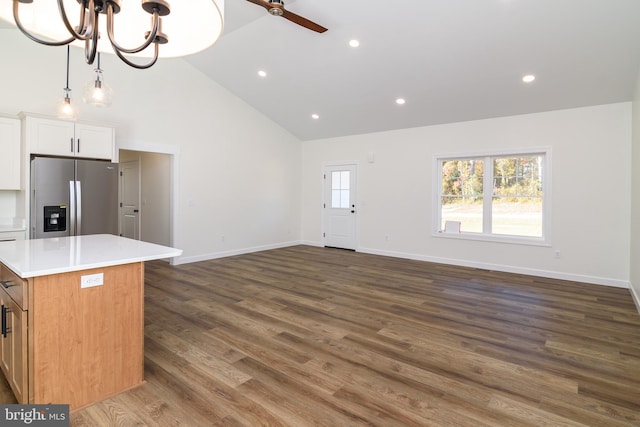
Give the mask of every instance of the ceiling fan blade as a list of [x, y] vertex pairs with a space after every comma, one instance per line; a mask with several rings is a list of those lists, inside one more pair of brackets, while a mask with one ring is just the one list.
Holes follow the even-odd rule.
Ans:
[[246, 0], [252, 3], [263, 7], [268, 10], [272, 7], [267, 1], [257, 0]]
[[[292, 12], [291, 12], [283, 8], [283, 13], [282, 17], [311, 30], [320, 33], [327, 31], [327, 28], [326, 28]], [[247, 0], [254, 2], [259, 0]]]

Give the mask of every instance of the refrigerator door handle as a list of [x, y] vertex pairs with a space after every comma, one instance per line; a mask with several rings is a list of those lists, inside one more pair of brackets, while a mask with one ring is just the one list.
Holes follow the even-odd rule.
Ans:
[[82, 208], [81, 185], [81, 181], [75, 181], [76, 189], [76, 235], [81, 235], [82, 213]]
[[76, 204], [75, 181], [69, 181], [69, 204], [70, 202], [69, 211], [69, 235], [71, 236], [75, 235], [76, 213]]

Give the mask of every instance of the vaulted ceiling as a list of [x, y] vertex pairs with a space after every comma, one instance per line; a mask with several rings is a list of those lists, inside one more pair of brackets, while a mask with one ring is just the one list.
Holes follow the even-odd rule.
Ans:
[[[640, 70], [640, 0], [398, 0], [387, 2], [368, 0], [291, 0], [286, 2], [286, 9], [329, 28], [326, 33], [315, 33], [282, 18], [269, 15], [265, 9], [245, 0], [225, 0], [225, 28], [223, 37], [212, 47], [185, 60], [302, 140], [309, 140], [617, 102], [631, 101]], [[521, 78], [529, 73], [535, 75], [535, 81], [526, 85]], [[361, 43], [356, 49], [348, 45], [353, 38]], [[395, 102], [402, 97], [406, 102], [401, 106]], [[258, 75], [260, 70], [266, 72], [265, 78]]]
[[[297, 0], [286, 3], [287, 9], [329, 28], [324, 34], [315, 33], [281, 18], [270, 16], [265, 9], [245, 0], [225, 0], [225, 34], [212, 48], [185, 59], [226, 88], [303, 140], [308, 140], [543, 111], [632, 100], [640, 66], [640, 0], [397, 0], [389, 2], [366, 0]], [[529, 73], [535, 75], [535, 81], [526, 85], [521, 78]], [[348, 46], [351, 39], [360, 40], [358, 49]], [[405, 98], [405, 105], [397, 105], [396, 98]], [[266, 77], [259, 77], [258, 70], [266, 71]]]

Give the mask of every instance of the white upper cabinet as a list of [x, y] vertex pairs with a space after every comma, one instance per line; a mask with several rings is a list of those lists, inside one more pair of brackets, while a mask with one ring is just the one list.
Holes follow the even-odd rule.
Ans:
[[27, 137], [31, 153], [55, 155], [60, 156], [71, 156], [75, 155], [75, 124], [72, 122], [27, 117], [26, 122]]
[[48, 155], [112, 160], [114, 153], [115, 133], [113, 128], [59, 120], [26, 116], [26, 137], [30, 153]]
[[113, 128], [90, 125], [86, 124], [76, 123], [75, 126], [76, 152], [76, 156], [89, 158], [104, 159], [112, 160], [114, 155], [114, 147], [115, 133]]
[[19, 190], [21, 186], [20, 151], [20, 120], [18, 119], [0, 117], [0, 190]]

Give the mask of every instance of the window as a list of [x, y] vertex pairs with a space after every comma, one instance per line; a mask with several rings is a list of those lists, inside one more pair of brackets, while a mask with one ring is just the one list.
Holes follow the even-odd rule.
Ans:
[[437, 181], [438, 185], [437, 200], [436, 231], [447, 236], [453, 235], [448, 231], [454, 228], [456, 237], [463, 237], [489, 240], [520, 241], [524, 243], [546, 243], [548, 239], [550, 190], [549, 185], [550, 153], [548, 149], [540, 152], [524, 152], [489, 155], [475, 155], [456, 157], [436, 157]]
[[350, 207], [350, 170], [343, 170], [341, 171], [332, 171], [331, 176], [331, 190], [332, 188], [331, 205], [332, 208], [342, 208], [346, 209]]

